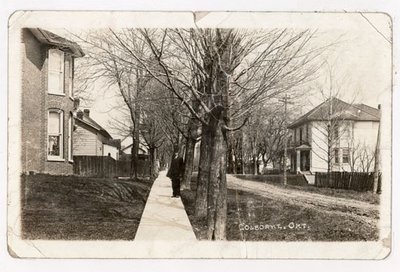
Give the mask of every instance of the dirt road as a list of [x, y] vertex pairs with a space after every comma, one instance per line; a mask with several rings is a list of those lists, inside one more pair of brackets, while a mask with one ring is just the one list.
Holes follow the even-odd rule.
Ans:
[[241, 190], [259, 195], [273, 200], [286, 202], [286, 203], [303, 207], [315, 209], [321, 212], [346, 216], [350, 216], [361, 223], [366, 223], [375, 226], [379, 217], [379, 205], [369, 203], [361, 201], [324, 195], [315, 193], [297, 190], [278, 186], [265, 183], [239, 179], [231, 175], [227, 175], [227, 183], [229, 189], [234, 189]]

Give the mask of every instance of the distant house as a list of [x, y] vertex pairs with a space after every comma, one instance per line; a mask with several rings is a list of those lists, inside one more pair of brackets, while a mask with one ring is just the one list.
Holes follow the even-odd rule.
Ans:
[[90, 117], [90, 109], [84, 109], [84, 111], [78, 111], [75, 120], [76, 127], [74, 133], [74, 137], [73, 152], [74, 156], [109, 156], [115, 159], [115, 160], [119, 160], [119, 154], [121, 146], [121, 141], [113, 139], [111, 135], [102, 127]]
[[[133, 141], [132, 136], [128, 136], [121, 140], [121, 156], [125, 158], [123, 159], [130, 160], [131, 158]], [[143, 156], [149, 154], [149, 152], [147, 148], [144, 143], [144, 140], [142, 136], [140, 136], [139, 147], [139, 149], [138, 154]]]
[[21, 33], [22, 65], [22, 110], [21, 114], [22, 172], [30, 172], [47, 173], [59, 175], [73, 174], [72, 155], [72, 147], [73, 113], [76, 107], [76, 101], [74, 101], [74, 58], [85, 56], [79, 45], [44, 29], [36, 28], [24, 28]]
[[[328, 169], [328, 154], [330, 159], [332, 171], [372, 171], [376, 144], [380, 119], [380, 110], [363, 104], [350, 104], [335, 98], [326, 101], [293, 122], [288, 127], [291, 131], [290, 150], [290, 155], [292, 171], [303, 172], [326, 172]], [[328, 150], [328, 143], [331, 147], [329, 153]], [[331, 142], [329, 143], [328, 135], [330, 135]]]

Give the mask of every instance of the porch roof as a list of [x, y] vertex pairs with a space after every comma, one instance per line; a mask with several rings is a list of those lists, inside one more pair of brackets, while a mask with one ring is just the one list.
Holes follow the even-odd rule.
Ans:
[[299, 146], [294, 148], [296, 150], [304, 151], [309, 150], [311, 150], [311, 147], [310, 146], [306, 144], [303, 144]]

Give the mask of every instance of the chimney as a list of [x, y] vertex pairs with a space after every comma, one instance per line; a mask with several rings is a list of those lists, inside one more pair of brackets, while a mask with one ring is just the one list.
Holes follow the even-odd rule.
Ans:
[[381, 104], [378, 104], [378, 110], [382, 109], [381, 108]]
[[84, 115], [88, 117], [89, 117], [90, 111], [89, 109], [84, 109]]
[[77, 110], [77, 115], [78, 119], [81, 119], [82, 121], [83, 117], [83, 113], [80, 109], [78, 112]]
[[80, 104], [80, 99], [78, 98], [74, 98], [74, 111], [78, 109]]

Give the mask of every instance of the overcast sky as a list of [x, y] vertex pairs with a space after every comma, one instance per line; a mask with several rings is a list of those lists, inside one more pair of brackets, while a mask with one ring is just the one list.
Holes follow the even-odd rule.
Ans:
[[[323, 96], [318, 92], [320, 88], [327, 90], [329, 86], [329, 74], [332, 74], [333, 84], [341, 88], [341, 98], [346, 101], [354, 101], [375, 107], [391, 98], [388, 94], [391, 89], [391, 38], [390, 19], [384, 14], [353, 14], [339, 13], [335, 14], [329, 13], [324, 14], [308, 13], [303, 14], [295, 13], [265, 13], [262, 18], [254, 17], [245, 20], [236, 14], [222, 16], [218, 14], [210, 14], [197, 23], [200, 27], [213, 25], [233, 27], [263, 27], [268, 20], [268, 27], [309, 29], [318, 30], [317, 38], [313, 41], [319, 46], [339, 39], [340, 43], [331, 48], [325, 55], [327, 65], [319, 71], [318, 80], [309, 84], [307, 93], [304, 97], [303, 106], [300, 113], [304, 113], [321, 102]], [[95, 100], [88, 105], [91, 109], [91, 116], [106, 129], [110, 129], [109, 123], [110, 117], [118, 115], [112, 108], [123, 103], [113, 90], [104, 90], [101, 83], [91, 88], [94, 93]], [[46, 28], [60, 35], [70, 37], [65, 28], [50, 28]], [[79, 33], [83, 29], [76, 26], [67, 30]], [[104, 27], [107, 21], [101, 23], [98, 27]], [[117, 139], [121, 136], [109, 132]], [[92, 29], [88, 27], [83, 30]], [[119, 27], [118, 23], [114, 24]], [[137, 17], [137, 21], [141, 22]]]

